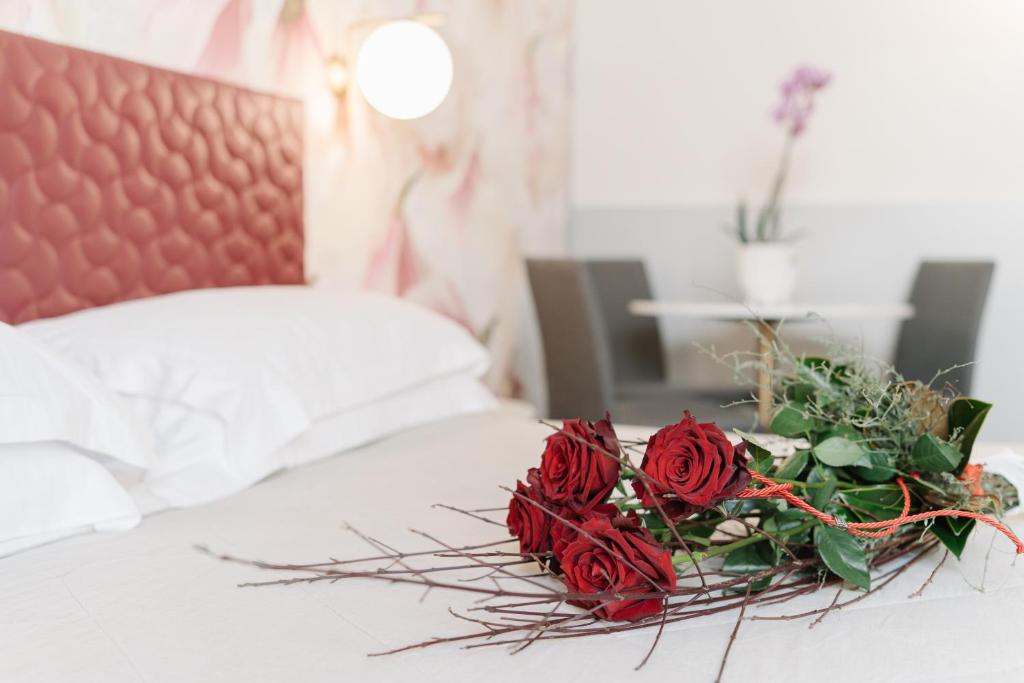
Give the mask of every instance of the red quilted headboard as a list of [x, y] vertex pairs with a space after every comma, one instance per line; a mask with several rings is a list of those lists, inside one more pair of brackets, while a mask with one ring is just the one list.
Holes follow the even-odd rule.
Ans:
[[179, 290], [220, 286], [303, 283], [302, 178], [302, 106], [300, 102], [0, 31], [0, 320], [13, 323], [58, 315], [84, 308]]

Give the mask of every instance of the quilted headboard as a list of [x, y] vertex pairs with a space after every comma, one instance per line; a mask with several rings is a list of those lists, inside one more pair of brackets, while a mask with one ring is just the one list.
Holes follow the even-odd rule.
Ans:
[[58, 315], [93, 306], [179, 290], [220, 286], [303, 283], [302, 176], [302, 106], [301, 102], [0, 31], [0, 320], [13, 323]]

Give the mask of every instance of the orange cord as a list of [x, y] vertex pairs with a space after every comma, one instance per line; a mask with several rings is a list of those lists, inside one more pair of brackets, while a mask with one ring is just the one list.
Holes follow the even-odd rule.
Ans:
[[783, 498], [789, 503], [829, 525], [845, 529], [851, 534], [860, 537], [879, 538], [891, 535], [902, 525], [938, 517], [963, 517], [980, 521], [1000, 531], [1014, 543], [1018, 554], [1024, 554], [1024, 545], [1010, 529], [997, 520], [979, 513], [957, 510], [937, 510], [909, 515], [910, 503], [910, 494], [902, 478], [896, 480], [903, 494], [903, 509], [900, 516], [893, 519], [874, 522], [849, 523], [816, 509], [792, 493], [793, 483], [780, 484], [751, 470], [751, 477], [762, 484], [763, 488], [746, 488], [735, 497], [743, 499], [756, 498]]

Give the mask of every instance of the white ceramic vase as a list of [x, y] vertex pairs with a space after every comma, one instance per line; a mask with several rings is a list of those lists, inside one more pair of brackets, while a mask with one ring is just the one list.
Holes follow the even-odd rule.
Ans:
[[750, 242], [739, 244], [737, 254], [737, 270], [738, 280], [745, 303], [766, 305], [787, 303], [791, 302], [797, 285], [798, 265], [796, 244], [792, 242]]

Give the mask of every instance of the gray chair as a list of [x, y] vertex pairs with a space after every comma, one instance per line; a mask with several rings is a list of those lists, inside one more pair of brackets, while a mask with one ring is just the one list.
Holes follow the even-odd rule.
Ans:
[[558, 418], [577, 417], [596, 420], [613, 407], [614, 395], [609, 352], [606, 341], [600, 331], [585, 271], [580, 263], [567, 260], [540, 260], [528, 259], [526, 265], [541, 334], [548, 390], [548, 415]]
[[[895, 367], [907, 380], [931, 381], [939, 371], [975, 361], [978, 332], [994, 269], [993, 262], [923, 262], [919, 267], [909, 300], [915, 307], [915, 316], [902, 324], [897, 346]], [[970, 394], [974, 365], [967, 365], [942, 374], [936, 382], [937, 388], [949, 385], [961, 394]]]
[[638, 260], [590, 260], [583, 263], [600, 317], [600, 325], [606, 338], [611, 360], [614, 382], [618, 386], [665, 382], [666, 376], [663, 346], [657, 319], [632, 315], [628, 309], [629, 302], [635, 299], [653, 299], [644, 263]]
[[541, 331], [548, 385], [549, 415], [559, 418], [572, 417], [595, 419], [609, 411], [618, 422], [654, 426], [676, 422], [684, 409], [690, 409], [701, 421], [716, 421], [724, 428], [751, 427], [754, 412], [745, 406], [722, 408], [728, 400], [702, 395], [666, 384], [662, 343], [656, 320], [633, 317], [626, 308], [629, 300], [651, 296], [642, 264], [617, 261], [584, 263], [572, 260], [527, 260], [527, 269]]

